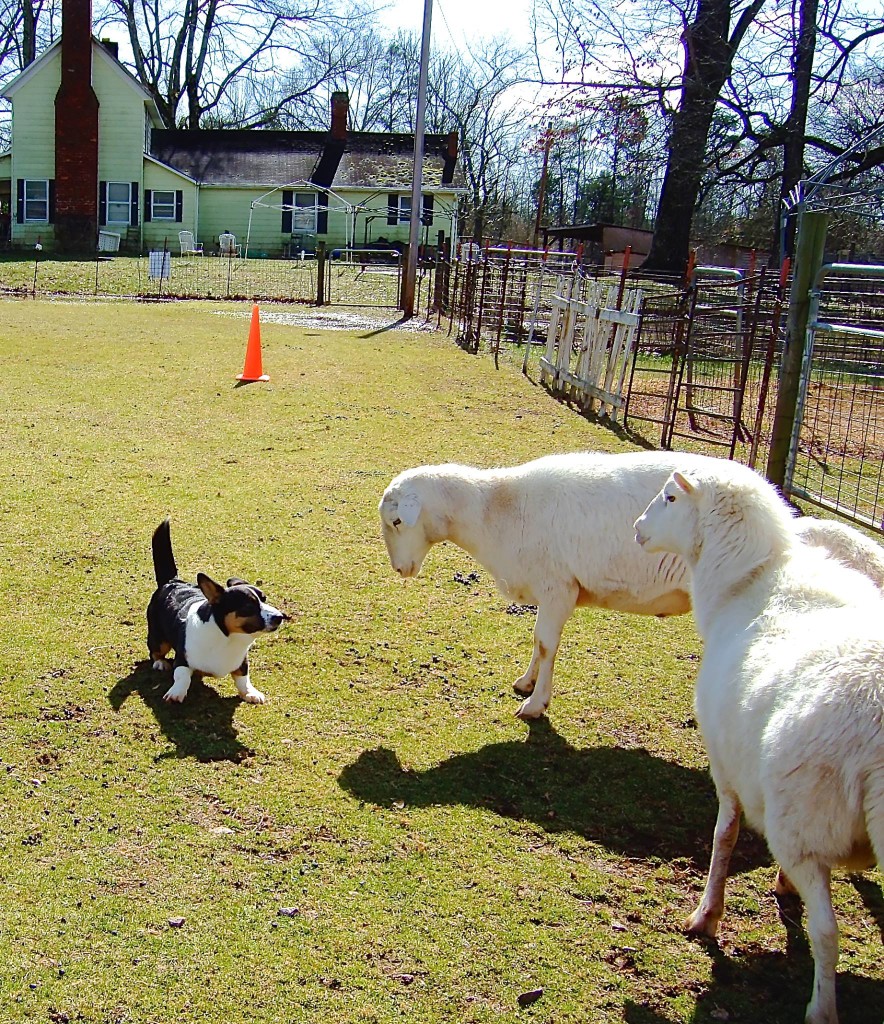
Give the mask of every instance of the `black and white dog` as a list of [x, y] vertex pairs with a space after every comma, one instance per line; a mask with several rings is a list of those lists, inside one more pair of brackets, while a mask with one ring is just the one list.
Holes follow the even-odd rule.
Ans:
[[[203, 573], [198, 573], [195, 585], [179, 579], [171, 544], [169, 522], [167, 518], [155, 530], [152, 539], [153, 562], [157, 586], [147, 608], [147, 643], [154, 670], [166, 670], [173, 666], [173, 684], [163, 697], [167, 701], [182, 702], [187, 694], [193, 672], [216, 677], [231, 674], [242, 698], [249, 703], [265, 703], [265, 695], [251, 685], [249, 675], [248, 652], [258, 633], [275, 631], [289, 617], [265, 602], [263, 592], [239, 578], [228, 579], [226, 586], [222, 586]], [[173, 648], [176, 654], [171, 666], [166, 657]]]

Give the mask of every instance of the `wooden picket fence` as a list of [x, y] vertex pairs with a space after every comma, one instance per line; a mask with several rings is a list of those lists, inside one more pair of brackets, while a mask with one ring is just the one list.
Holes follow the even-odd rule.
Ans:
[[545, 351], [540, 361], [541, 381], [555, 393], [576, 405], [583, 411], [617, 420], [624, 404], [624, 388], [639, 325], [643, 293], [641, 289], [626, 289], [615, 283], [573, 276], [562, 278], [552, 301]]

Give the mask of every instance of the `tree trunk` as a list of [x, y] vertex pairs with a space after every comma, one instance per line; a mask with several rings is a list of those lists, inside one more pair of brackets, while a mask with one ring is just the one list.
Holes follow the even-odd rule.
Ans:
[[708, 136], [720, 93], [731, 72], [734, 53], [765, 0], [756, 0], [742, 12], [732, 35], [730, 37], [731, 0], [700, 0], [695, 19], [685, 30], [683, 40], [685, 59], [680, 107], [674, 117], [668, 147], [669, 153], [650, 252], [642, 269], [681, 276], [686, 266], [689, 252], [691, 227], [704, 167]]
[[781, 235], [780, 212], [783, 208], [782, 204], [803, 177], [806, 127], [817, 31], [818, 0], [802, 0], [798, 35], [795, 41], [792, 62], [792, 93], [790, 111], [784, 127], [783, 166], [779, 206], [773, 233], [774, 242], [771, 253], [771, 265], [778, 266], [785, 256], [791, 256], [794, 252], [796, 220], [794, 216], [786, 219], [785, 230]]
[[28, 67], [36, 58], [36, 28], [37, 20], [33, 0], [24, 0], [21, 7], [22, 13], [22, 41], [21, 64], [22, 69]]

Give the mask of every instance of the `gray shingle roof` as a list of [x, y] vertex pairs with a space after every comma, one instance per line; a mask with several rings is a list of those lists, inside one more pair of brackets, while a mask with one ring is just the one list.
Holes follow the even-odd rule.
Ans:
[[[414, 136], [405, 134], [349, 132], [342, 146], [326, 132], [218, 129], [204, 130], [156, 129], [151, 134], [151, 156], [206, 185], [246, 185], [277, 186], [303, 180], [334, 188], [351, 186], [378, 189], [408, 185], [412, 175]], [[449, 154], [449, 136], [433, 134], [425, 137], [424, 181], [426, 186], [459, 185], [456, 164]]]

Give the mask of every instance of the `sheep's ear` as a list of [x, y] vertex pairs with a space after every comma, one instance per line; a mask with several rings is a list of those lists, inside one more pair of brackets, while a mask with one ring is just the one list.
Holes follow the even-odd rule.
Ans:
[[401, 497], [398, 504], [398, 516], [406, 526], [413, 527], [417, 522], [421, 509], [421, 502], [418, 496], [413, 493], [408, 493]]
[[696, 484], [687, 477], [676, 470], [673, 474], [673, 481], [679, 488], [687, 494], [691, 494], [696, 488]]

